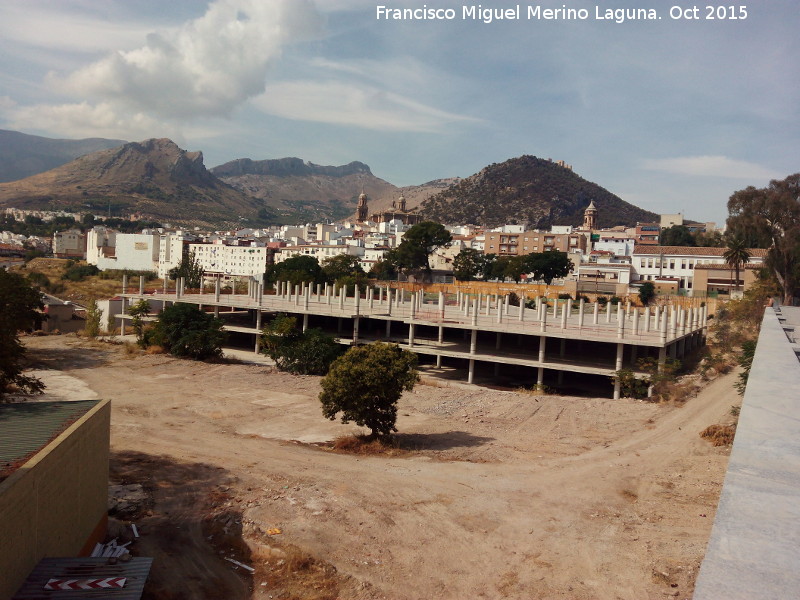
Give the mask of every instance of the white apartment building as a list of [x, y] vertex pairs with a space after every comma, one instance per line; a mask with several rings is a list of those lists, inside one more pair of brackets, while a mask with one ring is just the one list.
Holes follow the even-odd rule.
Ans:
[[[632, 266], [635, 273], [634, 280], [649, 281], [660, 279], [677, 279], [679, 289], [691, 290], [693, 286], [694, 268], [698, 265], [723, 265], [727, 263], [724, 258], [725, 248], [637, 245], [632, 255]], [[767, 249], [750, 249], [751, 256], [749, 264], [763, 264], [767, 253]]]
[[365, 253], [365, 248], [357, 245], [339, 244], [335, 245], [311, 244], [295, 245], [282, 248], [275, 254], [275, 263], [281, 262], [294, 256], [313, 256], [321, 265], [325, 259], [344, 254], [348, 254], [354, 256], [363, 257]]
[[95, 227], [87, 233], [87, 263], [96, 265], [100, 270], [118, 270], [157, 271], [159, 258], [160, 238], [160, 233], [123, 234], [101, 227]]
[[265, 273], [268, 265], [268, 250], [265, 246], [252, 242], [248, 245], [226, 245], [219, 241], [212, 243], [189, 243], [189, 252], [194, 254], [196, 259], [206, 275], [215, 275], [235, 277], [244, 276], [260, 277]]
[[183, 231], [178, 231], [170, 233], [161, 233], [159, 243], [158, 277], [163, 279], [167, 277], [170, 270], [179, 266], [183, 256], [184, 246], [191, 242], [196, 240], [196, 237]]

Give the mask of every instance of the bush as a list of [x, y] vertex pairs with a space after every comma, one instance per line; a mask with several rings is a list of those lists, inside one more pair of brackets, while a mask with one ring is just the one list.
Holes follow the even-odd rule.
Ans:
[[375, 343], [369, 345], [353, 347], [345, 354], [333, 362], [328, 373], [321, 381], [322, 390], [320, 397], [324, 416], [333, 421], [340, 412], [342, 424], [353, 421], [358, 425], [370, 428], [372, 438], [396, 431], [397, 404], [403, 392], [412, 390], [419, 378], [416, 368], [417, 362], [416, 356], [394, 344]]
[[222, 346], [226, 338], [226, 334], [222, 329], [222, 321], [192, 305], [179, 303], [164, 309], [151, 329], [145, 332], [145, 346], [161, 346], [172, 355], [200, 360], [219, 357], [222, 353]]
[[622, 299], [615, 295], [611, 297], [609, 301], [612, 305], [616, 305], [621, 303], [622, 301]]
[[326, 334], [319, 329], [309, 329], [301, 333], [296, 326], [296, 318], [279, 313], [263, 330], [262, 335], [262, 352], [275, 361], [279, 370], [296, 374], [313, 375], [323, 375], [327, 373], [331, 364], [341, 353], [341, 348], [334, 338]]
[[601, 307], [605, 307], [608, 303], [609, 301], [607, 297], [603, 296], [597, 296], [596, 301]]
[[67, 268], [62, 276], [62, 279], [73, 281], [82, 281], [85, 277], [96, 275], [100, 273], [99, 269], [94, 265], [69, 265]]

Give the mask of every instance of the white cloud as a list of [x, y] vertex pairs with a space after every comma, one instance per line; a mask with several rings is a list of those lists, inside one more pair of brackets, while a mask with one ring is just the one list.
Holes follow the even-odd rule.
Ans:
[[266, 113], [289, 119], [354, 126], [381, 131], [428, 132], [441, 132], [454, 123], [479, 122], [478, 119], [458, 115], [433, 108], [403, 96], [371, 86], [331, 81], [295, 81], [268, 85], [264, 94], [254, 100], [254, 104]]
[[56, 135], [79, 138], [88, 137], [98, 137], [139, 140], [154, 137], [174, 136], [177, 140], [181, 137], [176, 129], [141, 112], [120, 114], [113, 105], [106, 103], [91, 104], [83, 102], [73, 104], [16, 106], [3, 107], [0, 103], [0, 112], [12, 128], [22, 130], [38, 130], [51, 132]]
[[183, 25], [173, 33], [150, 33], [144, 46], [131, 50], [118, 51], [65, 76], [51, 73], [47, 80], [54, 90], [81, 99], [88, 98], [99, 103], [110, 103], [122, 109], [141, 112], [159, 118], [186, 118], [228, 115], [249, 98], [260, 94], [264, 89], [266, 75], [271, 62], [279, 56], [283, 47], [292, 42], [313, 37], [318, 32], [321, 21], [310, 0], [218, 0], [210, 5], [204, 15]]
[[644, 169], [676, 174], [712, 177], [718, 177], [738, 179], [747, 179], [766, 180], [782, 177], [778, 172], [754, 163], [733, 159], [723, 156], [690, 156], [683, 157], [660, 159], [645, 159], [642, 164]]

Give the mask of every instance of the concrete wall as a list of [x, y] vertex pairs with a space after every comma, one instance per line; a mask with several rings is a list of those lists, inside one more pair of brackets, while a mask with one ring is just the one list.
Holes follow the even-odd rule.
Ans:
[[0, 484], [0, 600], [8, 599], [18, 588], [41, 558], [76, 556], [104, 536], [107, 512], [110, 417], [110, 402], [106, 399], [89, 411], [8, 478]]
[[800, 587], [800, 394], [800, 364], [797, 353], [800, 349], [787, 338], [784, 327], [800, 326], [800, 308], [783, 308], [781, 317], [791, 321], [784, 326], [772, 308], [766, 308], [741, 411], [734, 443], [712, 532], [693, 596], [695, 600], [774, 598], [797, 598]]

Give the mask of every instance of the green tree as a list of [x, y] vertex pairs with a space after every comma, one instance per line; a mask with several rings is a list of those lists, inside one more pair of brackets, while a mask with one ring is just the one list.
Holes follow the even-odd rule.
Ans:
[[378, 260], [371, 268], [368, 275], [372, 278], [383, 281], [389, 281], [395, 279], [397, 276], [397, 272], [396, 268], [390, 260], [384, 258]]
[[751, 254], [744, 239], [737, 237], [730, 237], [727, 242], [727, 247], [723, 255], [726, 262], [735, 272], [735, 289], [739, 290], [740, 272], [742, 266], [748, 263], [751, 257]]
[[455, 278], [461, 281], [470, 281], [483, 276], [484, 270], [485, 255], [481, 252], [472, 248], [463, 248], [455, 257], [453, 261], [453, 271]]
[[137, 343], [141, 346], [146, 346], [145, 335], [145, 327], [146, 323], [144, 319], [150, 312], [150, 306], [147, 300], [141, 298], [139, 301], [129, 307], [127, 313], [132, 316], [131, 324], [137, 339]]
[[549, 286], [553, 279], [565, 277], [573, 269], [573, 264], [566, 253], [557, 251], [549, 251], [551, 252], [533, 253], [526, 256], [526, 266], [527, 272], [532, 274], [534, 280], [543, 280]]
[[651, 300], [655, 297], [655, 287], [653, 283], [649, 281], [645, 281], [640, 287], [639, 292], [639, 298], [643, 305], [647, 306]]
[[177, 303], [162, 310], [153, 326], [145, 335], [145, 345], [158, 345], [162, 347], [174, 356], [191, 358], [197, 360], [202, 360], [219, 357], [222, 353], [222, 347], [227, 337], [222, 328], [224, 322], [210, 314], [205, 312], [193, 305], [181, 303]]
[[369, 427], [372, 437], [387, 435], [396, 430], [397, 404], [403, 392], [412, 390], [419, 379], [416, 356], [412, 353], [401, 349], [395, 344], [376, 343], [352, 348], [332, 364], [328, 373], [320, 382], [322, 389], [320, 397], [324, 417], [334, 420], [340, 412], [342, 424], [354, 421], [357, 425]]
[[100, 311], [96, 298], [91, 297], [86, 308], [85, 334], [92, 339], [96, 338], [100, 332], [102, 312]]
[[407, 270], [423, 270], [425, 279], [430, 282], [432, 270], [429, 262], [429, 257], [437, 248], [449, 246], [452, 236], [443, 225], [430, 221], [424, 221], [413, 226], [403, 235], [401, 243], [397, 248], [396, 259], [401, 267]]
[[273, 285], [278, 281], [287, 281], [294, 285], [299, 285], [303, 283], [325, 283], [325, 278], [320, 265], [316, 258], [312, 256], [296, 255], [268, 267], [264, 277], [265, 284], [269, 286]]
[[800, 173], [796, 173], [783, 180], [772, 180], [767, 188], [758, 189], [751, 186], [736, 192], [730, 198], [728, 204], [729, 216], [727, 224], [731, 236], [743, 239], [749, 248], [769, 248], [767, 264], [783, 288], [783, 303], [791, 304], [800, 280]]
[[201, 287], [204, 273], [204, 271], [194, 252], [193, 251], [188, 253], [184, 253], [178, 266], [169, 270], [168, 277], [176, 282], [181, 278], [185, 279], [185, 288], [197, 289]]
[[18, 274], [8, 272], [4, 269], [0, 269], [0, 349], [0, 400], [11, 386], [24, 393], [41, 393], [44, 387], [41, 381], [34, 377], [23, 375], [21, 371], [26, 350], [19, 339], [19, 332], [33, 327], [41, 317], [42, 304], [39, 292], [33, 288], [25, 278]]
[[741, 354], [738, 360], [742, 370], [738, 377], [738, 381], [734, 385], [740, 395], [744, 395], [756, 349], [757, 344], [757, 340], [748, 340], [743, 342], [741, 349]]
[[695, 246], [697, 242], [695, 238], [686, 226], [682, 225], [674, 225], [670, 227], [662, 229], [660, 233], [659, 240], [660, 245], [665, 246]]
[[279, 370], [296, 374], [311, 375], [323, 375], [328, 372], [330, 365], [341, 353], [341, 348], [334, 338], [315, 328], [308, 329], [304, 332], [298, 331], [296, 318], [283, 314], [279, 314], [262, 329], [262, 352], [274, 361]]
[[348, 277], [353, 277], [366, 274], [361, 266], [359, 257], [347, 254], [341, 254], [339, 255], [330, 257], [325, 259], [321, 266], [323, 274], [328, 283], [332, 283], [341, 278]]

